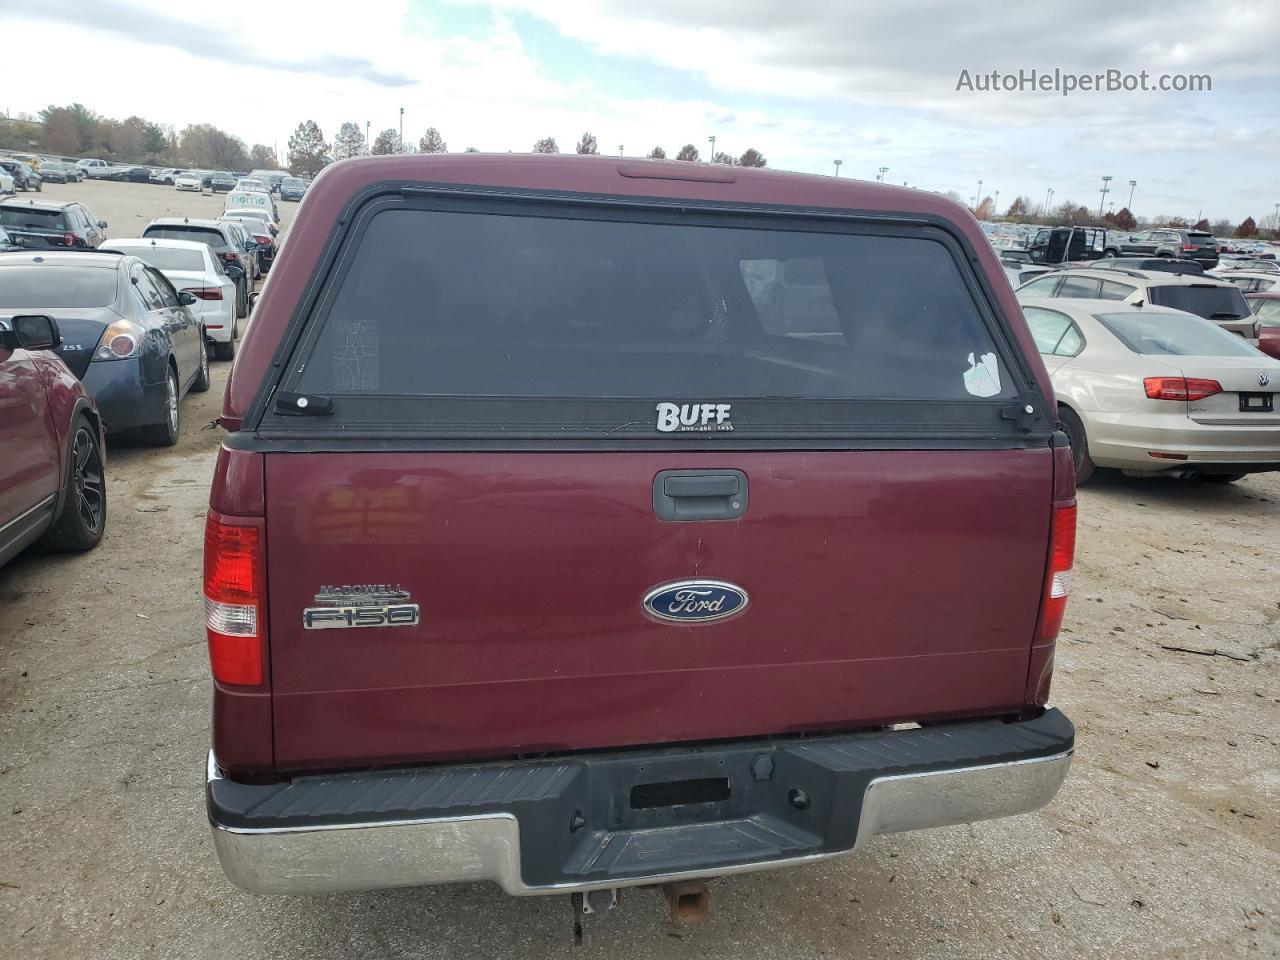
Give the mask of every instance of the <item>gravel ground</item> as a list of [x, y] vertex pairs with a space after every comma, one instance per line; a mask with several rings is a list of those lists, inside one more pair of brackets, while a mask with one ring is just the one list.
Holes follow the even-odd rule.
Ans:
[[[111, 521], [103, 545], [84, 557], [24, 555], [0, 571], [0, 873], [0, 958], [292, 958], [625, 956], [631, 958], [881, 958], [1280, 957], [1280, 475], [1254, 476], [1232, 486], [1102, 476], [1082, 491], [1076, 584], [1059, 650], [1054, 697], [1078, 725], [1077, 761], [1059, 798], [1039, 813], [1001, 821], [877, 839], [853, 858], [718, 882], [707, 922], [693, 931], [671, 931], [656, 893], [632, 891], [622, 907], [589, 927], [587, 947], [574, 951], [566, 898], [513, 899], [486, 885], [305, 898], [254, 897], [228, 886], [215, 860], [204, 817], [201, 776], [208, 736], [209, 685], [199, 604], [201, 534], [218, 432], [205, 426], [216, 414], [228, 365], [214, 364], [214, 390], [185, 400], [183, 438], [172, 450], [113, 446], [108, 467]], [[48, 188], [45, 196], [77, 196], [111, 224], [111, 233], [163, 214], [213, 215], [222, 201], [144, 185], [89, 183]]]

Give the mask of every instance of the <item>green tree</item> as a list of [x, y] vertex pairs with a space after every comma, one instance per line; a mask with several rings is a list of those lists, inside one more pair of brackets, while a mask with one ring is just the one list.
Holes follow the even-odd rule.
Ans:
[[767, 160], [757, 149], [748, 147], [737, 161], [740, 166], [761, 168], [767, 166]]
[[164, 159], [172, 159], [169, 149], [170, 137], [170, 131], [163, 126], [152, 122], [145, 122], [143, 130], [143, 148], [149, 161], [154, 162]]
[[314, 176], [327, 164], [330, 148], [319, 126], [311, 119], [299, 124], [288, 142], [288, 159], [290, 171], [297, 175]]
[[438, 129], [432, 126], [427, 128], [418, 145], [419, 152], [424, 153], [445, 153], [448, 149], [447, 145]]
[[667, 155], [665, 150], [660, 146], [656, 146], [646, 155], [651, 159], [666, 159]]
[[547, 154], [558, 154], [560, 151], [554, 137], [547, 137], [536, 141], [533, 147], [533, 152]]
[[582, 155], [595, 155], [599, 153], [597, 137], [587, 130], [582, 136], [576, 146], [576, 153]]
[[692, 144], [685, 144], [678, 152], [675, 159], [679, 160], [695, 162], [700, 159], [700, 155], [696, 146]]
[[479, 149], [472, 146], [468, 146], [464, 152], [467, 153], [480, 153]]
[[725, 152], [716, 152], [712, 159], [712, 163], [732, 166], [736, 164], [735, 158]]

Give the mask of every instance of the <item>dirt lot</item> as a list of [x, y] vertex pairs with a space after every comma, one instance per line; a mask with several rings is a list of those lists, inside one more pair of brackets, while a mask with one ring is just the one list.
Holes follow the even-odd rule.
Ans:
[[[630, 958], [1149, 958], [1280, 957], [1280, 475], [1253, 476], [1233, 486], [1105, 477], [1082, 491], [1076, 584], [1058, 657], [1054, 699], [1079, 725], [1077, 762], [1058, 800], [1036, 815], [878, 840], [853, 858], [718, 882], [706, 925], [679, 935], [665, 927], [657, 894], [642, 890], [591, 929], [581, 952], [571, 948], [569, 904], [562, 898], [510, 899], [490, 885], [309, 898], [260, 898], [227, 885], [212, 851], [202, 805], [202, 765], [209, 738], [209, 685], [199, 602], [203, 518], [218, 432], [205, 426], [216, 414], [228, 365], [214, 364], [215, 389], [184, 401], [183, 440], [169, 451], [113, 447], [109, 460], [110, 524], [101, 548], [80, 557], [23, 556], [0, 572], [0, 958], [300, 958], [622, 956]], [[95, 183], [47, 189], [46, 196], [75, 195], [110, 223], [113, 236], [158, 214], [215, 214], [221, 202], [157, 187]]]

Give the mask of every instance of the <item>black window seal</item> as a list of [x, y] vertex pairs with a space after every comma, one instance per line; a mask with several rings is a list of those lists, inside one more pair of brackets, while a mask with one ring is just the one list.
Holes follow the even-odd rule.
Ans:
[[[668, 217], [671, 222], [688, 223], [691, 215], [711, 218], [713, 226], [816, 232], [848, 233], [851, 226], [888, 228], [897, 231], [932, 229], [950, 253], [998, 353], [1012, 375], [1018, 408], [1033, 407], [1033, 413], [1023, 420], [1026, 433], [1050, 435], [1055, 427], [1023, 351], [1014, 339], [975, 249], [948, 219], [933, 214], [634, 196], [411, 181], [382, 181], [371, 184], [354, 195], [339, 214], [321, 252], [317, 267], [308, 279], [242, 423], [245, 430], [261, 431], [276, 387], [288, 385], [293, 360], [309, 343], [308, 319], [326, 310], [352, 260], [355, 246], [350, 242], [377, 214], [387, 210], [431, 210], [519, 215], [512, 207], [523, 204], [527, 216], [565, 216], [565, 211], [575, 209], [607, 214], [588, 218], [641, 222], [665, 222], [648, 217]], [[922, 234], [906, 232], [903, 236], [918, 237]], [[316, 431], [313, 423], [304, 432]]]

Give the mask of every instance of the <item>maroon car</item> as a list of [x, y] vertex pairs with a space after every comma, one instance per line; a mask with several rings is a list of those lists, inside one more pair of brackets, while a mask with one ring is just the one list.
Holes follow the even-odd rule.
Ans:
[[1070, 583], [1076, 513], [1072, 464], [1048, 377], [997, 258], [967, 210], [933, 193], [840, 179], [686, 163], [590, 157], [429, 155], [348, 160], [325, 169], [303, 201], [229, 379], [206, 534], [204, 600], [215, 691], [206, 803], [223, 869], [236, 884], [261, 892], [312, 892], [487, 879], [513, 894], [574, 893], [584, 913], [611, 905], [620, 887], [684, 882], [849, 853], [872, 835], [1022, 813], [1050, 801], [1066, 774], [1075, 741], [1071, 722], [1047, 703], [1054, 650]]
[[44, 315], [0, 316], [0, 565], [34, 542], [56, 551], [84, 551], [96, 546], [103, 534], [107, 517], [102, 425], [91, 397], [55, 352], [61, 341], [55, 321]]
[[1258, 322], [1258, 347], [1263, 353], [1280, 360], [1280, 292], [1260, 292], [1246, 294], [1245, 297]]

